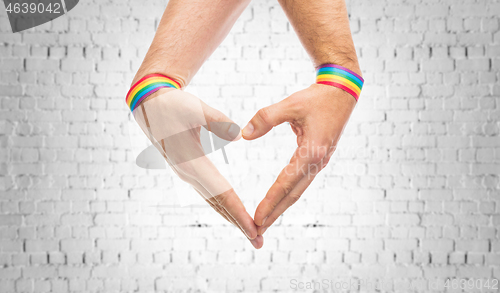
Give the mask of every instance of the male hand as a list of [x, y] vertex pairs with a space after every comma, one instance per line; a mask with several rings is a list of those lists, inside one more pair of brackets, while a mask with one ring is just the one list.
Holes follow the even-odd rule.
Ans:
[[212, 108], [196, 97], [181, 90], [164, 88], [151, 95], [135, 109], [133, 113], [136, 120], [153, 144], [158, 149], [175, 173], [183, 180], [187, 182], [220, 214], [228, 221], [240, 229], [251, 242], [256, 249], [263, 246], [263, 237], [257, 234], [257, 227], [231, 186], [212, 163], [205, 155], [200, 139], [200, 129], [204, 127], [222, 139], [230, 141], [238, 140], [241, 136], [239, 127], [230, 119], [218, 110]]
[[277, 179], [258, 206], [253, 219], [258, 227], [258, 234], [262, 235], [276, 220], [288, 208], [297, 201], [322, 168], [326, 166], [336, 147], [338, 141], [355, 105], [356, 101], [350, 94], [338, 88], [326, 85], [314, 84], [308, 88], [293, 94], [287, 98], [275, 104], [259, 110], [242, 132], [244, 139], [251, 140], [261, 137], [274, 127], [284, 122], [289, 122], [293, 131], [297, 136], [297, 143], [298, 147], [287, 166], [282, 170]]

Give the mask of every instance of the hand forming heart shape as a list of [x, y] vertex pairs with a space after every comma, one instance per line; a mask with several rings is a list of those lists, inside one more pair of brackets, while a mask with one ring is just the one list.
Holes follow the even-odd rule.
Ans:
[[251, 242], [254, 247], [259, 248], [263, 246], [263, 237], [257, 235], [257, 227], [232, 187], [205, 155], [203, 140], [200, 136], [202, 126], [227, 142], [241, 139], [240, 129], [233, 121], [219, 111], [212, 108], [196, 97], [186, 92], [175, 89], [161, 89], [150, 96], [133, 111], [134, 118], [141, 128], [175, 173], [184, 181], [190, 184], [207, 202], [214, 209], [228, 221], [240, 229]]
[[243, 138], [249, 140], [257, 139], [270, 131], [273, 127], [288, 121], [297, 137], [298, 147], [288, 164], [282, 171], [257, 208], [254, 220], [248, 213], [231, 186], [206, 156], [203, 147], [203, 140], [200, 136], [200, 130], [203, 126], [223, 140], [234, 141], [241, 138], [239, 127], [225, 115], [207, 105], [196, 97], [181, 90], [169, 89], [162, 89], [149, 97], [133, 112], [135, 119], [151, 141], [178, 176], [189, 184], [223, 217], [242, 231], [256, 249], [261, 248], [263, 244], [263, 234], [287, 208], [297, 201], [315, 177], [327, 164], [335, 149], [336, 145], [354, 107], [355, 101], [350, 94], [334, 87], [316, 84], [294, 94], [278, 103], [259, 110], [243, 130]]

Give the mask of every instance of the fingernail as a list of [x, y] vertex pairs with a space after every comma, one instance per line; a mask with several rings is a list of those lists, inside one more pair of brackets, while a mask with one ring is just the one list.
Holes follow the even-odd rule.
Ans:
[[251, 233], [249, 231], [245, 231], [245, 233], [248, 239], [251, 240], [255, 239], [255, 237], [253, 238], [249, 238], [251, 237]]
[[267, 229], [269, 227], [266, 227], [261, 230], [261, 235], [263, 235]]
[[262, 222], [261, 226], [263, 226], [265, 223], [268, 217], [265, 217]]
[[253, 124], [249, 122], [245, 127], [242, 132], [244, 136], [249, 136], [253, 133], [254, 129], [254, 128]]
[[231, 139], [233, 139], [237, 137], [239, 135], [240, 131], [240, 127], [237, 125], [233, 123], [228, 130], [228, 134]]
[[257, 247], [257, 243], [256, 239], [252, 239], [254, 240], [250, 240], [251, 243], [254, 247], [255, 248], [259, 249]]

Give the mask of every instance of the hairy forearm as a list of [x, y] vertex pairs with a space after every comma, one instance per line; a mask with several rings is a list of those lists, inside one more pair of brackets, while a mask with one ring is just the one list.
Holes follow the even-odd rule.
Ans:
[[356, 73], [361, 74], [350, 29], [349, 22], [345, 0], [278, 0], [285, 12], [303, 45], [313, 61], [315, 66], [330, 63], [337, 64], [350, 69]]
[[158, 73], [166, 75], [176, 80], [183, 86], [187, 85], [205, 61], [213, 52], [227, 35], [231, 28], [250, 0], [170, 0], [163, 15], [152, 43], [132, 83], [133, 84], [145, 75], [152, 73]]

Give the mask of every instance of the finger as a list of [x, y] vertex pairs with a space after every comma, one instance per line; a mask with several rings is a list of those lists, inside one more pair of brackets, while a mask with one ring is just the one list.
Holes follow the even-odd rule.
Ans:
[[[227, 220], [239, 228], [250, 241], [254, 247], [258, 249], [262, 246], [262, 241], [257, 239], [257, 228], [252, 218], [246, 210], [243, 204], [232, 188], [227, 188], [231, 186], [218, 171], [208, 158], [203, 157], [196, 160], [196, 168], [187, 168], [192, 174], [187, 174], [190, 179], [199, 185], [198, 189], [206, 191], [201, 194], [209, 204]], [[214, 191], [225, 190], [225, 191], [214, 196]], [[186, 163], [178, 165], [181, 171]], [[213, 184], [217, 185], [214, 190]]]
[[327, 153], [327, 148], [315, 147], [308, 139], [303, 139], [304, 143], [298, 147], [289, 163], [279, 175], [275, 183], [271, 187], [267, 193], [265, 198], [259, 204], [256, 210], [254, 220], [258, 227], [264, 225], [268, 217], [282, 199], [289, 194], [304, 177], [309, 174], [311, 168], [317, 168], [317, 164], [321, 162]]
[[257, 228], [251, 216], [249, 215], [240, 199], [236, 194], [233, 189], [226, 192], [208, 199], [213, 204], [217, 206], [221, 209], [225, 211], [228, 216], [238, 225], [249, 239], [254, 239], [257, 235]]
[[282, 199], [267, 218], [264, 225], [258, 227], [258, 235], [263, 235], [267, 228], [271, 226], [277, 219], [280, 216], [291, 206], [298, 201], [301, 196], [309, 186], [312, 182], [316, 176], [328, 163], [335, 149], [332, 147], [330, 147], [326, 154], [318, 163], [314, 164], [309, 167], [308, 172], [296, 185], [289, 194]]
[[229, 222], [233, 224], [229, 218], [225, 215], [223, 211], [218, 208], [218, 207], [214, 205], [209, 201], [207, 201], [205, 196], [203, 193], [206, 191], [203, 191], [203, 187], [199, 186], [196, 186], [196, 184], [193, 184], [189, 182], [198, 194], [204, 198], [209, 205], [225, 219]]
[[260, 249], [263, 245], [264, 240], [262, 235], [258, 235], [255, 239], [249, 241], [251, 242], [251, 243], [256, 249]]
[[[246, 214], [248, 218], [244, 219], [243, 225], [237, 220], [243, 218], [242, 216], [233, 216], [222, 206], [217, 203], [217, 198], [214, 199], [210, 192], [192, 176], [195, 170], [194, 169], [182, 168], [188, 166], [187, 164], [181, 164], [177, 165], [171, 165], [171, 167], [176, 174], [183, 180], [191, 184], [196, 191], [220, 214], [228, 221], [239, 228], [250, 240], [256, 237], [256, 227], [249, 214], [245, 210], [243, 205], [232, 188], [218, 196], [224, 198], [227, 192], [229, 197], [236, 197], [241, 205], [239, 208], [243, 207], [243, 210]], [[163, 151], [164, 157], [168, 161], [165, 151], [165, 147], [164, 140], [161, 140], [160, 146]], [[209, 160], [205, 158], [207, 160], [201, 160], [207, 165], [214, 167]], [[192, 164], [188, 164], [191, 168]], [[192, 174], [186, 174], [187, 172]]]
[[315, 174], [309, 173], [301, 179], [292, 191], [279, 202], [267, 218], [264, 225], [258, 227], [258, 235], [263, 235], [267, 229], [269, 227], [291, 206], [297, 202], [303, 193], [308, 187], [314, 179]]
[[242, 231], [242, 232], [249, 240], [254, 247], [254, 248], [259, 249], [263, 246], [263, 238], [261, 235], [257, 235], [255, 238], [251, 239], [235, 219], [231, 216], [230, 216], [226, 210], [217, 204], [212, 203], [211, 201], [207, 199], [206, 202], [224, 218]]
[[290, 162], [280, 173], [274, 184], [271, 187], [266, 194], [265, 198], [260, 202], [255, 212], [254, 221], [258, 226], [264, 225], [265, 220], [278, 204], [295, 186], [303, 177], [307, 171], [307, 170], [303, 168], [309, 164], [307, 157], [303, 157], [297, 156], [298, 148], [290, 161]]
[[287, 121], [291, 121], [296, 119], [296, 113], [289, 99], [286, 99], [267, 107], [260, 109], [256, 114], [249, 122], [242, 131], [243, 138], [247, 140], [252, 140], [260, 137], [270, 131], [273, 127], [283, 123]]
[[[254, 232], [249, 233], [244, 230], [244, 229], [235, 218], [231, 215], [229, 213], [225, 208], [221, 206], [217, 203], [212, 203], [213, 198], [209, 198], [211, 199], [207, 199], [207, 201], [211, 207], [224, 217], [226, 220], [234, 225], [242, 231], [242, 232], [249, 240], [254, 247], [254, 248], [259, 249], [263, 246], [263, 237], [260, 235], [254, 234]], [[248, 224], [250, 225], [254, 225], [255, 229], [257, 228], [253, 222]], [[248, 234], [252, 234], [251, 236]], [[255, 237], [252, 235], [256, 235]], [[253, 239], [250, 237], [254, 237]]]
[[[231, 186], [209, 159], [205, 155], [200, 157], [181, 163], [175, 165], [178, 172], [188, 177], [190, 184], [194, 185], [193, 182], [197, 182], [200, 187], [197, 189], [204, 190], [203, 194], [205, 199], [215, 205], [217, 208], [216, 210], [222, 212], [227, 218], [231, 222], [240, 228], [249, 239], [254, 239], [257, 235], [257, 230], [252, 218], [246, 211], [243, 205], [234, 191]], [[184, 147], [180, 145], [176, 150], [185, 150], [179, 153], [171, 151], [178, 156], [191, 149], [201, 149], [201, 145], [197, 144], [194, 134], [186, 137], [183, 141], [186, 142]]]
[[[209, 194], [203, 186], [194, 180], [187, 178], [180, 172], [179, 172], [173, 168], [175, 173], [177, 173], [180, 178], [187, 182], [191, 184], [197, 193], [201, 195], [212, 208], [219, 213], [222, 217], [235, 226], [241, 230], [244, 235], [248, 238], [254, 247], [258, 249], [262, 247], [263, 243], [262, 235], [257, 240], [257, 234], [253, 232], [246, 232], [244, 227], [247, 225], [241, 225], [236, 218], [231, 215], [224, 207], [217, 203], [217, 200]], [[246, 223], [252, 228], [246, 230], [252, 230], [257, 228], [253, 222], [250, 217], [250, 223], [249, 224], [247, 219]], [[247, 212], [248, 218], [249, 216]]]
[[[246, 210], [241, 201], [229, 184], [206, 157], [204, 157], [197, 160], [198, 162], [203, 161], [200, 165], [201, 170], [207, 170], [207, 166], [211, 166], [215, 168], [208, 172], [202, 172], [198, 169], [188, 168], [184, 167], [185, 163], [177, 165], [178, 169], [178, 172], [188, 177], [189, 183], [202, 192], [200, 193], [204, 198], [215, 210], [224, 215], [226, 219], [241, 229], [244, 234], [250, 239], [254, 239], [257, 235], [257, 228], [253, 220]], [[210, 184], [219, 182], [220, 181], [224, 181], [218, 185], [227, 187], [220, 189], [213, 189]], [[211, 178], [213, 180], [207, 183], [206, 180], [210, 180]], [[219, 194], [215, 194], [214, 191], [220, 192]], [[186, 174], [186, 170], [191, 173]], [[204, 176], [210, 173], [210, 176]], [[224, 190], [223, 192], [219, 191]]]
[[185, 171], [179, 170], [181, 169], [174, 164], [171, 164], [170, 161], [166, 155], [165, 151], [165, 147], [164, 140], [162, 140], [159, 145], [161, 150], [162, 150], [162, 154], [164, 158], [169, 164], [169, 165], [173, 171], [179, 178], [185, 182], [190, 184], [196, 192], [206, 200], [213, 209], [217, 211], [220, 215], [228, 221], [232, 223], [231, 219], [224, 213], [224, 211], [210, 203], [211, 202], [206, 199], [211, 197], [207, 190], [200, 184], [195, 180], [185, 174]]
[[208, 204], [216, 211], [225, 219], [232, 224], [242, 231], [242, 232], [249, 240], [254, 247], [254, 248], [259, 249], [263, 246], [263, 239], [262, 235], [257, 235], [255, 238], [251, 239], [235, 219], [231, 216], [228, 213], [225, 209], [217, 204], [212, 203], [210, 199], [214, 200], [213, 199], [212, 197], [208, 197], [204, 196], [202, 191], [201, 193], [196, 187], [195, 190], [203, 197], [204, 197]]
[[222, 139], [230, 141], [235, 141], [241, 139], [241, 130], [239, 126], [233, 121], [221, 112], [209, 106], [202, 101], [202, 107], [206, 122], [206, 125], [203, 125], [207, 130], [212, 132]]
[[228, 215], [227, 211], [226, 211], [222, 208], [216, 204], [212, 203], [209, 199], [204, 197], [205, 201], [216, 211], [225, 219], [236, 227], [246, 236], [247, 236], [245, 232], [235, 221], [232, 217]]
[[[233, 189], [230, 185], [217, 170], [210, 160], [203, 155], [203, 150], [199, 141], [199, 128], [195, 127], [182, 132], [182, 136], [175, 135], [175, 139], [171, 139], [165, 138], [155, 145], [160, 149], [165, 158], [169, 162], [176, 173], [185, 181], [191, 184], [199, 194], [200, 194], [206, 199], [211, 199], [217, 202], [217, 199], [213, 199], [213, 196], [223, 194], [222, 197], [225, 198], [224, 193]], [[243, 225], [239, 223], [241, 216], [235, 216], [231, 215], [226, 206], [216, 203], [213, 207], [227, 220], [238, 227], [249, 238], [257, 238], [256, 227], [251, 218], [243, 207], [243, 210], [248, 217]], [[231, 120], [221, 113], [209, 107], [205, 107], [208, 111], [209, 121], [216, 121]], [[205, 123], [205, 119], [201, 119], [193, 125], [210, 125], [210, 123]], [[144, 117], [146, 120], [146, 127], [150, 127], [143, 107]], [[255, 246], [259, 246], [259, 239], [251, 242]], [[229, 199], [237, 197], [233, 190], [234, 195], [228, 196]], [[229, 200], [230, 204], [234, 205], [234, 200]], [[196, 157], [191, 155], [196, 153]], [[251, 223], [250, 227], [247, 223]]]

